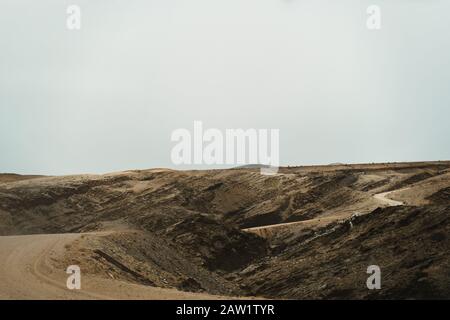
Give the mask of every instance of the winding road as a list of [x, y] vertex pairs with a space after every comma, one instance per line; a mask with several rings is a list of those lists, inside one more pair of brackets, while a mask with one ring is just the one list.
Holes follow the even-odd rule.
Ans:
[[[262, 237], [267, 237], [271, 235], [273, 231], [282, 229], [290, 226], [301, 225], [309, 226], [314, 225], [325, 224], [339, 220], [344, 217], [341, 215], [331, 215], [305, 220], [292, 222], [267, 225], [260, 226], [243, 229], [241, 230], [248, 232], [254, 233]], [[395, 206], [404, 205], [404, 203], [400, 201], [394, 200], [388, 197], [388, 195], [394, 192], [399, 191], [403, 191], [409, 188], [404, 188], [375, 194], [371, 196], [379, 202], [388, 206]]]
[[376, 199], [381, 201], [389, 206], [395, 206], [404, 205], [404, 203], [400, 201], [394, 200], [387, 197], [390, 194], [394, 192], [399, 191], [406, 190], [406, 188], [402, 189], [400, 189], [387, 192], [379, 193], [374, 195], [373, 197]]

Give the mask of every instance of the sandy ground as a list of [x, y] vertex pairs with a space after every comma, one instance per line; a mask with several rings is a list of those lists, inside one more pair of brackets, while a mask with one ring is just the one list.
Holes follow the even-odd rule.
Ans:
[[197, 293], [182, 292], [177, 290], [152, 287], [134, 284], [117, 280], [83, 276], [82, 273], [80, 290], [70, 290], [66, 287], [67, 275], [64, 270], [55, 268], [52, 262], [64, 252], [64, 247], [79, 238], [82, 234], [48, 234], [44, 235], [6, 236], [0, 237], [0, 299], [136, 299], [227, 299], [226, 297]]
[[386, 204], [389, 206], [393, 206], [404, 205], [404, 202], [395, 200], [387, 197], [389, 195], [394, 192], [406, 190], [406, 188], [403, 189], [390, 191], [388, 192], [379, 193], [374, 195], [374, 198], [381, 201], [381, 202]]

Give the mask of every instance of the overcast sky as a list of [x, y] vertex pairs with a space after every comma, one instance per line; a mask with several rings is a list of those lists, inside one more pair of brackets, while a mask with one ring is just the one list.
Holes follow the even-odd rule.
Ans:
[[[173, 167], [170, 156], [172, 131], [178, 128], [192, 129], [194, 120], [202, 120], [205, 128], [280, 128], [280, 163], [286, 165], [450, 159], [450, 1], [446, 0], [338, 0], [98, 0], [94, 1], [74, 0], [0, 0], [0, 172], [55, 174], [94, 173], [153, 167]], [[70, 3], [81, 6], [81, 31], [71, 31], [66, 28], [66, 8]], [[382, 11], [381, 30], [368, 30], [366, 9], [369, 4], [378, 4]]]

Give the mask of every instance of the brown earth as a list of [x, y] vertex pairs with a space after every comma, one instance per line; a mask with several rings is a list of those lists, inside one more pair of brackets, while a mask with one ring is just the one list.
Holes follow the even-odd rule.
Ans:
[[[66, 299], [78, 294], [64, 288], [67, 265], [80, 265], [89, 298], [157, 298], [159, 293], [161, 298], [206, 298], [249, 296], [302, 299], [307, 298], [450, 298], [449, 232], [450, 224], [450, 162], [337, 165], [281, 168], [276, 176], [261, 175], [256, 167], [226, 170], [180, 171], [161, 169], [131, 171], [102, 175], [82, 175], [55, 177], [0, 175], [0, 279], [11, 284], [0, 288], [0, 298], [56, 297]], [[32, 254], [49, 262], [38, 273], [49, 279], [44, 289], [36, 291], [36, 280], [22, 281], [14, 288], [14, 277], [28, 280], [24, 265], [37, 263]], [[368, 276], [365, 269], [372, 264], [380, 265], [382, 273], [382, 290], [368, 290], [365, 283]], [[108, 287], [115, 292], [118, 284], [124, 288], [121, 295], [109, 294]], [[49, 248], [51, 241], [61, 244], [56, 251]], [[17, 271], [10, 272], [16, 257]]]

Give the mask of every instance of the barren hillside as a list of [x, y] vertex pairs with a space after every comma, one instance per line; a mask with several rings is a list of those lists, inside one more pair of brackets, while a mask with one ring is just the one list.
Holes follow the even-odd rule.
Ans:
[[[14, 241], [33, 241], [30, 235], [75, 234], [48, 262], [48, 269], [63, 273], [68, 265], [78, 264], [85, 276], [135, 286], [126, 297], [135, 297], [134, 290], [144, 299], [146, 294], [136, 288], [156, 288], [225, 296], [253, 296], [275, 298], [450, 298], [450, 162], [423, 162], [417, 163], [339, 165], [280, 168], [279, 174], [273, 176], [261, 175], [257, 168], [243, 168], [227, 170], [183, 171], [160, 169], [133, 171], [102, 175], [85, 175], [50, 177], [0, 175], [0, 256], [0, 261], [7, 261], [14, 252]], [[366, 289], [366, 267], [372, 264], [379, 265], [382, 271], [382, 290]], [[1, 292], [0, 297], [15, 296], [10, 292]], [[26, 234], [28, 238], [12, 237]]]

